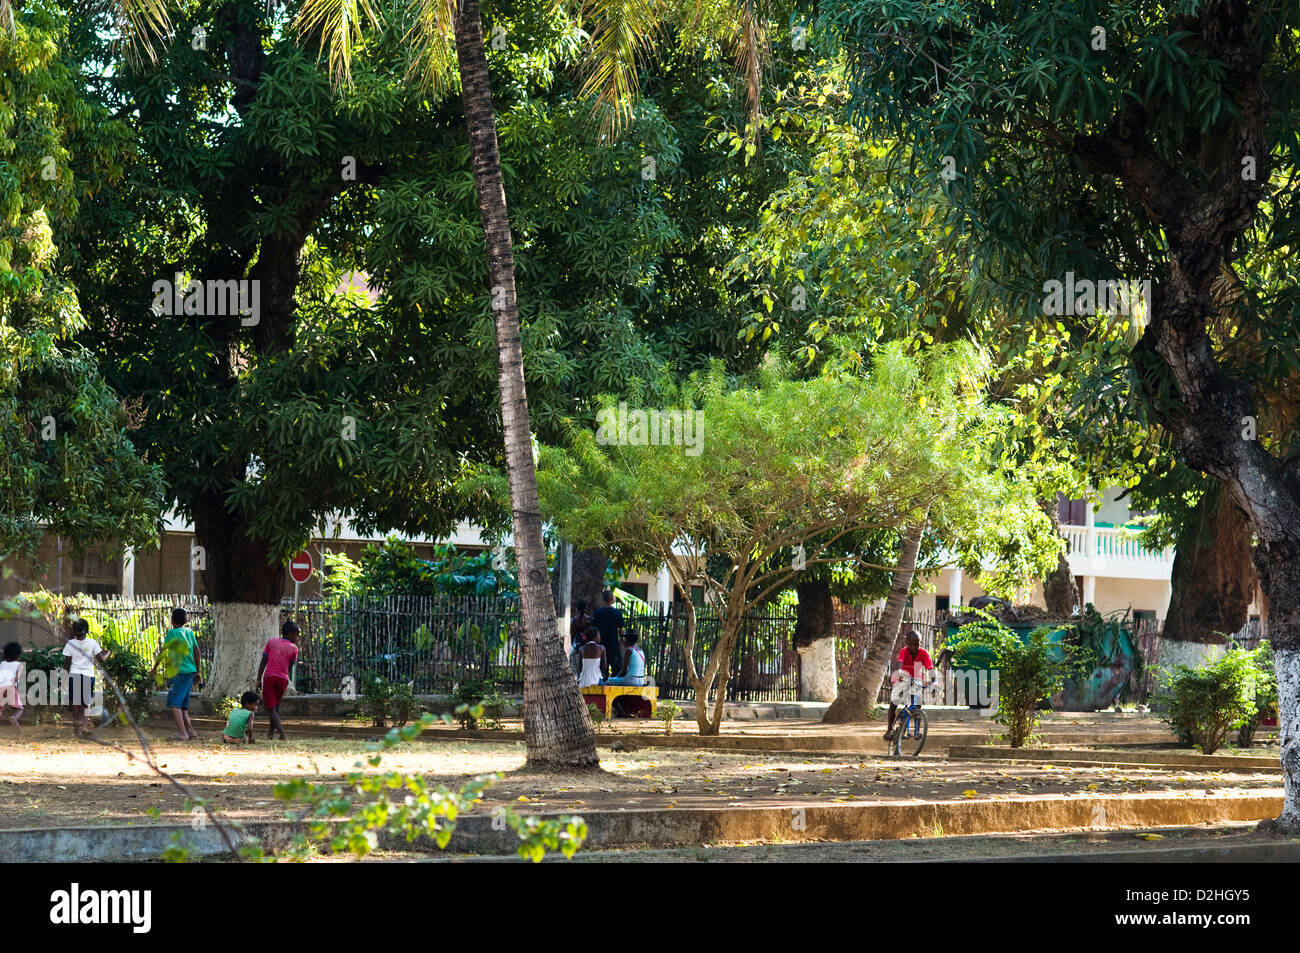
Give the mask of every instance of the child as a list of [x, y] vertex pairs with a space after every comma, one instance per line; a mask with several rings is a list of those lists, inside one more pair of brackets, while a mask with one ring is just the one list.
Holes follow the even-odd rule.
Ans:
[[202, 685], [199, 670], [199, 653], [195, 633], [186, 626], [187, 614], [183, 608], [175, 607], [171, 614], [172, 628], [167, 632], [149, 675], [151, 680], [165, 657], [169, 654], [168, 645], [173, 642], [178, 643], [179, 662], [176, 675], [168, 682], [167, 706], [172, 710], [178, 731], [170, 739], [183, 741], [199, 738], [190, 720], [188, 710], [192, 688]]
[[20, 660], [22, 652], [21, 645], [17, 642], [10, 642], [3, 647], [3, 661], [0, 661], [0, 718], [3, 718], [6, 708], [14, 708], [14, 713], [9, 717], [15, 729], [20, 729], [19, 721], [24, 710], [22, 703], [23, 664]]
[[94, 694], [95, 674], [95, 663], [103, 664], [108, 654], [94, 638], [89, 637], [89, 624], [84, 618], [77, 618], [72, 625], [72, 637], [66, 642], [62, 652], [64, 669], [69, 672], [69, 687], [75, 737], [86, 737], [90, 735], [86, 709]]
[[278, 706], [288, 687], [291, 668], [298, 656], [297, 640], [300, 630], [294, 622], [286, 621], [282, 627], [282, 637], [269, 640], [266, 644], [257, 675], [268, 711], [269, 722], [268, 739], [273, 739], [278, 731], [280, 740], [286, 740], [279, 714]]
[[223, 732], [223, 744], [254, 744], [253, 718], [260, 700], [257, 692], [247, 691], [241, 695], [240, 700], [241, 707], [232, 710], [227, 724]]

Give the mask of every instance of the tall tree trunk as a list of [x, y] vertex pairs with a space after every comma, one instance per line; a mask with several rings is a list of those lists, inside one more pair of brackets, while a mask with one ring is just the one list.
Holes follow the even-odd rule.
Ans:
[[800, 657], [800, 700], [833, 702], [837, 694], [837, 682], [834, 628], [834, 604], [828, 580], [814, 578], [801, 581], [796, 585], [798, 600], [794, 638], [794, 646]]
[[601, 597], [605, 584], [605, 572], [608, 561], [606, 556], [600, 549], [583, 549], [574, 551], [573, 562], [573, 582], [571, 596], [574, 607], [581, 600], [586, 602], [588, 614], [593, 614], [602, 603]]
[[267, 544], [246, 534], [244, 525], [228, 512], [222, 495], [205, 495], [195, 501], [193, 510], [197, 548], [190, 555], [212, 609], [214, 647], [211, 669], [206, 671], [202, 694], [209, 699], [218, 700], [258, 689], [256, 681], [257, 668], [265, 642], [279, 634], [280, 610], [284, 587], [284, 566], [272, 558]]
[[[1047, 611], [1054, 616], [1063, 617], [1071, 615], [1078, 605], [1078, 594], [1064, 546], [1058, 557], [1057, 565], [1043, 580], [1044, 597]], [[1040, 500], [1039, 505], [1051, 519], [1053, 534], [1060, 538], [1060, 527], [1058, 510], [1054, 500]]]
[[897, 568], [893, 574], [884, 612], [879, 620], [865, 657], [856, 655], [837, 697], [824, 716], [823, 723], [836, 724], [865, 721], [872, 719], [883, 679], [887, 673], [900, 628], [912, 582], [925, 523], [910, 528], [902, 543]]
[[528, 765], [547, 767], [597, 767], [594, 728], [566, 658], [557, 628], [544, 548], [525, 385], [520, 323], [515, 282], [512, 240], [499, 154], [488, 68], [477, 0], [461, 0], [455, 19], [456, 48], [476, 190], [485, 238], [498, 350], [500, 400], [520, 594], [525, 651], [524, 724]]
[[1252, 533], [1248, 519], [1238, 506], [1226, 497], [1222, 484], [1215, 481], [1199, 502], [1190, 521], [1178, 535], [1171, 579], [1171, 598], [1161, 636], [1161, 665], [1196, 664], [1246, 624], [1248, 612], [1258, 581], [1252, 559]]

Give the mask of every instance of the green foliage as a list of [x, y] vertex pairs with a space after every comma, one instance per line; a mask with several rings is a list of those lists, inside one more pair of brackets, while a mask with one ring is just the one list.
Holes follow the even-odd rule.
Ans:
[[[408, 844], [427, 838], [441, 850], [447, 847], [459, 816], [470, 809], [500, 775], [481, 776], [454, 791], [444, 786], [430, 787], [423, 777], [392, 772], [375, 773], [365, 769], [379, 767], [383, 753], [413, 739], [438, 719], [428, 715], [402, 729], [392, 729], [372, 750], [365, 763], [357, 762], [342, 784], [316, 784], [300, 778], [275, 784], [274, 795], [285, 803], [289, 818], [305, 820], [308, 832], [298, 835], [285, 855], [292, 860], [306, 860], [314, 844], [331, 852], [363, 857], [379, 847], [380, 835], [401, 836]], [[549, 849], [571, 859], [586, 838], [587, 827], [580, 817], [522, 818], [503, 806], [493, 816], [518, 834], [518, 854], [538, 863]], [[263, 851], [254, 845], [242, 853], [248, 860], [266, 859]]]
[[494, 730], [501, 729], [501, 720], [507, 700], [493, 680], [470, 677], [456, 684], [453, 695], [456, 702], [455, 713], [462, 728], [467, 730], [482, 727]]
[[1156, 700], [1162, 711], [1161, 716], [1182, 742], [1211, 755], [1220, 747], [1228, 731], [1239, 727], [1258, 716], [1257, 690], [1261, 687], [1268, 693], [1254, 654], [1232, 648], [1217, 659], [1194, 668], [1179, 664], [1171, 673], [1167, 670]]
[[158, 538], [163, 490], [160, 468], [143, 462], [127, 432], [135, 428], [132, 408], [123, 405], [104, 380], [94, 353], [73, 340], [87, 324], [75, 285], [68, 279], [60, 233], [76, 216], [80, 201], [117, 160], [112, 136], [100, 137], [82, 97], [83, 81], [61, 54], [68, 41], [69, 17], [55, 4], [38, 0], [13, 13], [6, 4], [0, 33], [0, 354], [0, 514], [0, 551], [16, 555], [38, 570], [37, 549], [44, 534], [59, 534], [76, 555], [95, 543], [123, 541], [140, 547]]
[[664, 724], [665, 734], [671, 735], [673, 730], [673, 724], [676, 718], [683, 714], [683, 709], [671, 700], [660, 700], [657, 707], [656, 717]]
[[375, 727], [386, 727], [390, 718], [396, 727], [401, 727], [424, 711], [409, 683], [389, 679], [375, 672], [369, 672], [363, 675], [361, 683], [361, 696], [364, 708], [370, 716]]
[[984, 669], [997, 671], [997, 720], [1007, 728], [1008, 743], [1012, 747], [1023, 747], [1038, 724], [1038, 706], [1064, 687], [1066, 680], [1087, 664], [1079, 647], [1051, 640], [1051, 628], [1036, 628], [1024, 638], [985, 612], [984, 618], [963, 626], [946, 641], [945, 646], [953, 651], [953, 669], [976, 669], [984, 676]]
[[601, 708], [593, 703], [588, 703], [587, 707], [590, 718], [596, 731], [601, 730], [607, 720], [607, 715]]
[[[128, 651], [110, 651], [103, 668], [122, 693], [133, 716], [138, 720], [148, 715], [150, 702], [155, 686], [151, 671], [152, 665], [150, 660], [146, 660]], [[120, 708], [116, 696], [106, 685], [105, 696], [106, 714], [109, 718]]]
[[1262, 640], [1257, 648], [1249, 653], [1256, 675], [1256, 679], [1253, 691], [1254, 699], [1254, 711], [1238, 728], [1238, 743], [1243, 747], [1249, 747], [1253, 744], [1254, 736], [1262, 719], [1277, 717], [1278, 690], [1272, 649], [1268, 640]]
[[359, 561], [355, 561], [343, 553], [328, 553], [325, 563], [330, 570], [329, 589], [334, 597], [409, 595], [429, 596], [442, 595], [518, 599], [518, 586], [515, 574], [507, 569], [497, 570], [492, 567], [493, 555], [489, 552], [471, 555], [461, 554], [451, 545], [436, 545], [434, 558], [427, 560], [417, 557], [412, 546], [395, 537], [389, 537], [381, 546], [366, 546]]

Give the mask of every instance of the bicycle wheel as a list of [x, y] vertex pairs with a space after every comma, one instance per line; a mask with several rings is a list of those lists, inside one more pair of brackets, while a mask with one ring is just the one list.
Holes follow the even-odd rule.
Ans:
[[902, 736], [905, 726], [910, 723], [905, 709], [899, 709], [889, 736], [886, 740], [887, 746], [887, 754], [892, 757], [902, 756]]
[[923, 709], [919, 709], [911, 713], [910, 719], [911, 735], [903, 742], [900, 737], [900, 749], [905, 747], [908, 754], [913, 757], [918, 756], [924, 747], [928, 731], [928, 720]]

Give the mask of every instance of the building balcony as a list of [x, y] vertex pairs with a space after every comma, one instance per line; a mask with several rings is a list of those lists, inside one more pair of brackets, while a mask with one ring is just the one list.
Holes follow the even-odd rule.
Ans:
[[1133, 579], [1170, 580], [1174, 551], [1172, 545], [1156, 551], [1142, 546], [1137, 534], [1130, 530], [1111, 527], [1062, 525], [1060, 529], [1068, 544], [1068, 558], [1072, 574], [1077, 576], [1116, 577]]

